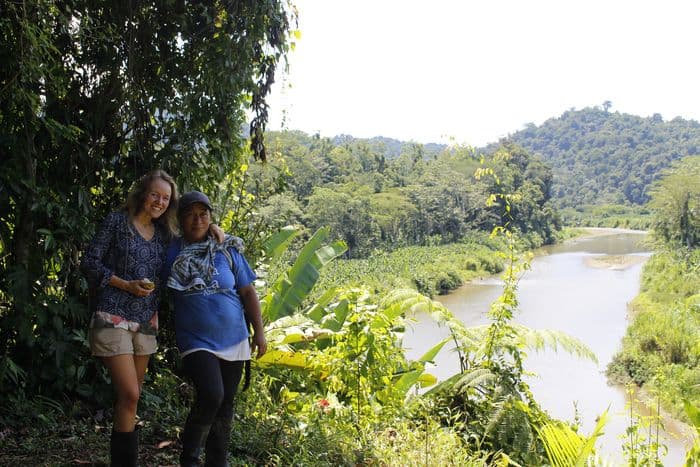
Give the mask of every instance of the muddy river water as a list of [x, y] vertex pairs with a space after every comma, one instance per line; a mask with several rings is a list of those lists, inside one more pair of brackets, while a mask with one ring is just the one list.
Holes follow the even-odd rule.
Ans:
[[[604, 370], [621, 344], [627, 325], [627, 305], [639, 291], [641, 268], [650, 254], [643, 241], [644, 233], [598, 230], [591, 236], [542, 249], [533, 259], [530, 270], [525, 273], [518, 285], [519, 308], [515, 320], [528, 327], [559, 330], [578, 338], [591, 348], [598, 358], [598, 364], [561, 352], [548, 351], [529, 354], [524, 364], [526, 370], [536, 374], [528, 379], [537, 400], [553, 417], [572, 421], [577, 412], [582, 422], [583, 433], [591, 433], [596, 417], [609, 407], [610, 419], [597, 446], [603, 457], [621, 466], [624, 462], [622, 449], [624, 434], [629, 422], [625, 387], [608, 385]], [[437, 299], [467, 325], [488, 323], [486, 314], [490, 304], [503, 292], [499, 278], [486, 278], [465, 285], [452, 293]], [[447, 334], [447, 330], [438, 326], [428, 317], [420, 315], [411, 330], [406, 333], [405, 342], [409, 358], [416, 358]], [[687, 441], [683, 425], [667, 419], [662, 435], [670, 453], [664, 458], [664, 465], [675, 466], [683, 464]], [[440, 379], [445, 379], [460, 370], [457, 358], [448, 345], [439, 353], [435, 367], [428, 370]]]

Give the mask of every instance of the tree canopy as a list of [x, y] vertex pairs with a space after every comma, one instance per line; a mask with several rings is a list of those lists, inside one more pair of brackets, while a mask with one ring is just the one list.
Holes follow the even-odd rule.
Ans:
[[[193, 2], [182, 0], [157, 0], [99, 3], [85, 0], [2, 2], [0, 92], [0, 152], [4, 155], [0, 173], [0, 392], [9, 381], [30, 391], [89, 392], [85, 364], [80, 362], [86, 316], [80, 293], [83, 285], [77, 272], [78, 253], [99, 219], [120, 203], [134, 178], [158, 166], [174, 175], [182, 187], [207, 190], [247, 159], [243, 128], [252, 113], [250, 130], [253, 154], [265, 159], [262, 136], [267, 120], [266, 98], [276, 69], [290, 47], [295, 11], [285, 0]], [[21, 369], [43, 361], [39, 371], [23, 375]]]
[[665, 242], [676, 247], [681, 246], [692, 248], [700, 245], [700, 156], [694, 156], [685, 158], [675, 163], [661, 174], [661, 178], [652, 185], [651, 198], [649, 205], [654, 215], [653, 229], [656, 236]]
[[509, 136], [509, 140], [521, 146], [534, 155], [539, 155], [553, 170], [552, 196], [558, 207], [575, 207], [585, 204], [599, 205], [610, 204], [642, 205], [649, 200], [651, 183], [658, 178], [661, 171], [684, 156], [700, 154], [700, 122], [678, 118], [666, 121], [658, 114], [645, 118], [617, 112], [609, 112], [611, 103], [606, 101], [602, 108], [588, 108], [566, 111], [559, 117], [549, 119], [539, 126], [531, 124]]
[[[284, 197], [279, 196], [261, 201], [260, 212], [274, 223], [273, 212], [287, 219], [297, 219], [312, 231], [323, 226], [330, 226], [332, 237], [344, 240], [348, 246], [347, 256], [354, 258], [366, 257], [377, 250], [391, 250], [402, 246], [440, 244], [459, 241], [472, 230], [490, 231], [495, 226], [509, 221], [535, 245], [552, 242], [560, 221], [550, 199], [552, 172], [544, 162], [514, 143], [504, 143], [491, 153], [485, 154], [483, 160], [469, 147], [428, 147], [414, 143], [401, 143], [387, 139], [324, 138], [307, 135], [301, 132], [274, 132], [268, 138], [276, 154], [270, 161], [271, 166], [284, 166], [282, 178], [288, 190]], [[507, 213], [503, 205], [485, 205], [489, 196], [498, 193], [511, 193], [515, 195]], [[490, 180], [479, 180], [474, 177], [477, 167], [490, 167], [499, 176], [500, 187]], [[306, 215], [287, 216], [278, 211], [281, 202], [288, 213], [298, 212]]]

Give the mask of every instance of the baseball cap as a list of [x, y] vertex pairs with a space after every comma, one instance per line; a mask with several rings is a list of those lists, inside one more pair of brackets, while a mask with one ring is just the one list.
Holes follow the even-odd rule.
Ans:
[[191, 191], [186, 193], [181, 196], [178, 202], [178, 213], [181, 214], [193, 204], [198, 203], [204, 204], [210, 211], [214, 211], [213, 210], [211, 203], [208, 197], [204, 193], [197, 191]]

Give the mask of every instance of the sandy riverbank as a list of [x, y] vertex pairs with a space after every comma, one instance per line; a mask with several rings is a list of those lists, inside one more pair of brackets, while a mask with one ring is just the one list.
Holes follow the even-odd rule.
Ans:
[[637, 255], [604, 255], [602, 256], [589, 256], [584, 259], [585, 264], [590, 267], [601, 269], [620, 270], [624, 270], [634, 265], [642, 263], [647, 259], [646, 257]]
[[591, 227], [581, 227], [580, 229], [586, 232], [586, 233], [582, 235], [574, 238], [581, 238], [595, 236], [608, 235], [624, 233], [638, 233], [642, 234], [647, 233], [647, 231], [621, 228]]
[[[599, 256], [589, 256], [584, 259], [586, 265], [593, 268], [616, 270], [624, 270], [630, 267], [644, 262], [647, 258], [643, 256], [635, 255], [603, 255]], [[587, 227], [581, 229], [583, 233], [566, 241], [567, 242], [574, 242], [588, 238], [627, 233], [634, 233], [643, 234], [647, 231], [629, 229], [615, 228], [603, 228]]]

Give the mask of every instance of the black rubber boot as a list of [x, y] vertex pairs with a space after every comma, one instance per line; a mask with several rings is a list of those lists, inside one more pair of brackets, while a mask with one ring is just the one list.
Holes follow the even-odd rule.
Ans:
[[228, 449], [230, 441], [231, 419], [227, 419], [217, 418], [211, 426], [206, 442], [205, 451], [205, 467], [230, 467], [227, 459], [228, 455]]
[[201, 425], [191, 422], [188, 418], [181, 438], [183, 447], [180, 457], [180, 463], [181, 467], [196, 467], [200, 465], [199, 461], [202, 448], [210, 430], [210, 425]]
[[112, 432], [110, 442], [110, 465], [113, 467], [136, 467], [138, 456], [139, 434], [137, 429], [131, 432]]

